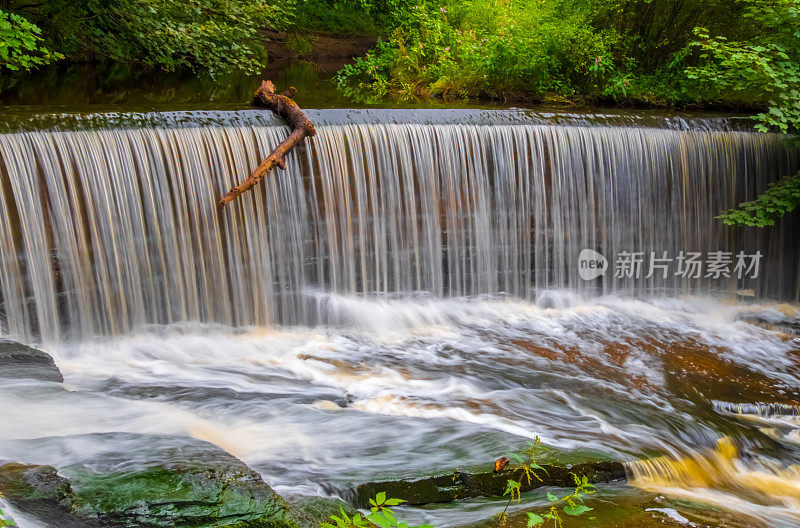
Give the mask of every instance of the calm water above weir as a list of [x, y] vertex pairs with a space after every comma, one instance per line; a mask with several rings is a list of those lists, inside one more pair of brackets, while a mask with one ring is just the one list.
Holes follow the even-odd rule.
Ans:
[[[287, 134], [271, 117], [251, 111], [80, 117], [58, 130], [51, 128], [0, 134], [0, 332], [40, 346], [55, 357], [66, 384], [0, 380], [0, 458], [72, 468], [114, 448], [91, 434], [111, 432], [192, 436], [221, 446], [254, 467], [282, 494], [330, 494], [365, 481], [485, 464], [537, 435], [551, 446], [600, 453], [627, 461], [664, 458], [629, 464], [630, 484], [604, 487], [594, 504], [599, 512], [625, 510], [635, 526], [658, 522], [674, 509], [698, 526], [796, 526], [800, 520], [800, 485], [797, 406], [800, 402], [800, 341], [790, 333], [798, 324], [798, 220], [789, 218], [769, 231], [729, 229], [712, 216], [754, 195], [771, 181], [800, 169], [800, 152], [775, 136], [750, 133], [726, 119], [554, 114], [519, 111], [309, 111], [320, 132], [277, 174], [221, 212], [217, 199]], [[448, 528], [496, 514], [498, 503], [483, 499], [437, 508], [407, 508], [403, 515]], [[607, 266], [588, 278], [578, 259], [587, 248]], [[132, 461], [147, 464], [147, 445], [128, 453]], [[520, 507], [543, 504], [543, 492], [531, 492]], [[756, 402], [788, 404], [770, 412]]]

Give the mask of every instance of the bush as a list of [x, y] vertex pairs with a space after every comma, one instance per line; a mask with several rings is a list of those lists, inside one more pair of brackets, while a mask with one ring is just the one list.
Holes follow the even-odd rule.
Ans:
[[[623, 82], [611, 56], [619, 37], [613, 30], [599, 30], [588, 24], [583, 13], [562, 14], [560, 2], [521, 1], [514, 3], [497, 0], [477, 0], [451, 5], [426, 1], [410, 7], [388, 41], [381, 41], [373, 51], [341, 71], [337, 79], [339, 86], [352, 94], [379, 97], [388, 93], [406, 96], [423, 95], [505, 97], [511, 94], [519, 94], [532, 99], [543, 99], [548, 92], [568, 97], [578, 94], [602, 94], [608, 79], [618, 79], [621, 87]], [[592, 69], [598, 60], [605, 61], [603, 72]]]

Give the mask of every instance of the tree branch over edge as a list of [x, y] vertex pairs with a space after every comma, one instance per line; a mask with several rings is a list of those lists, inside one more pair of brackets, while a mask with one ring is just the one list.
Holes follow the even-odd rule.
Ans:
[[308, 120], [302, 111], [292, 98], [297, 91], [292, 87], [280, 94], [275, 93], [275, 85], [269, 80], [262, 82], [254, 95], [253, 105], [272, 110], [275, 114], [284, 119], [291, 129], [290, 135], [273, 150], [270, 154], [252, 173], [248, 178], [230, 190], [219, 202], [220, 207], [224, 207], [241, 194], [254, 186], [277, 166], [285, 170], [285, 155], [300, 142], [307, 137], [315, 135], [316, 131], [313, 124]]

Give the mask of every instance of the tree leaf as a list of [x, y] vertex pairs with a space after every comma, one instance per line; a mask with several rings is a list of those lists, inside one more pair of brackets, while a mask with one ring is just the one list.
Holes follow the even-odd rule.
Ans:
[[527, 515], [528, 515], [527, 528], [535, 528], [542, 525], [545, 520], [542, 516], [534, 513], [528, 512]]
[[580, 515], [584, 513], [592, 510], [592, 508], [579, 504], [569, 505], [564, 506], [563, 510], [567, 515], [576, 516]]

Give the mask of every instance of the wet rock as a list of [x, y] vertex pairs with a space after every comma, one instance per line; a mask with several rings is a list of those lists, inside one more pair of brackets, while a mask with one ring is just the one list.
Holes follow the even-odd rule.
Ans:
[[[61, 468], [58, 473], [52, 467], [12, 465], [0, 480], [0, 489], [12, 505], [56, 527], [177, 527], [212, 528], [219, 527], [242, 528], [311, 528], [298, 519], [298, 514], [251, 469], [231, 455], [211, 444], [191, 439], [112, 434], [108, 435], [89, 435], [94, 443], [102, 437], [119, 452], [108, 452], [106, 458]], [[125, 461], [125, 451], [134, 450], [136, 444], [143, 446], [150, 461], [130, 462], [140, 459], [141, 453], [130, 451]], [[69, 437], [72, 442], [77, 443], [76, 437]]]
[[419, 478], [411, 478], [370, 482], [362, 484], [343, 494], [355, 506], [361, 508], [369, 507], [369, 499], [374, 497], [379, 492], [386, 492], [388, 497], [404, 499], [410, 505], [418, 505], [449, 502], [460, 499], [475, 497], [501, 496], [505, 490], [508, 480], [514, 480], [522, 483], [521, 492], [545, 486], [568, 487], [575, 485], [572, 474], [585, 475], [591, 483], [604, 483], [626, 479], [624, 464], [614, 461], [590, 461], [570, 465], [542, 464], [546, 472], [538, 471], [541, 481], [534, 478], [530, 483], [522, 477], [519, 469], [506, 469], [496, 472], [491, 470], [461, 471]]
[[792, 335], [800, 335], [800, 315], [795, 307], [784, 305], [780, 305], [776, 309], [764, 310], [756, 312], [740, 314], [737, 319], [743, 321], [771, 330], [781, 332]]
[[51, 356], [44, 352], [13, 341], [0, 340], [0, 378], [11, 378], [34, 379], [45, 381], [63, 382], [63, 377]]
[[61, 528], [91, 528], [99, 525], [88, 520], [82, 520], [72, 515], [71, 507], [72, 490], [68, 480], [58, 475], [55, 468], [48, 466], [37, 466], [12, 463], [0, 466], [0, 491], [11, 504], [21, 512], [37, 518], [49, 526]]
[[287, 498], [293, 514], [299, 525], [303, 528], [319, 528], [320, 524], [324, 522], [329, 522], [331, 515], [335, 515], [340, 516], [342, 511], [350, 517], [360, 512], [355, 508], [338, 498], [319, 497], [299, 497], [295, 498]]

